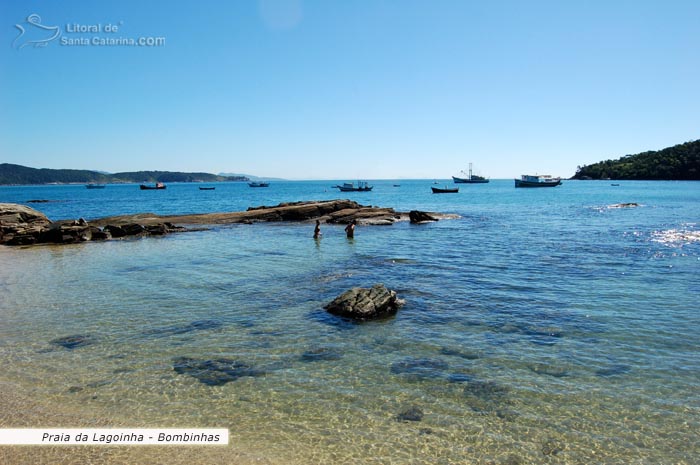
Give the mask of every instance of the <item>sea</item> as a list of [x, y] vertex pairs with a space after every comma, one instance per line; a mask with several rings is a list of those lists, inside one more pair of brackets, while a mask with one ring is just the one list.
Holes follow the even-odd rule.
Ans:
[[[700, 462], [700, 190], [699, 182], [567, 181], [555, 188], [516, 189], [512, 180], [491, 180], [489, 184], [460, 185], [456, 194], [431, 194], [431, 186], [449, 183], [448, 180], [376, 180], [372, 192], [342, 193], [332, 187], [342, 181], [273, 181], [268, 188], [250, 188], [246, 183], [172, 184], [162, 191], [142, 191], [134, 184], [90, 190], [81, 185], [0, 186], [0, 201], [27, 204], [56, 220], [138, 213], [179, 214], [236, 211], [284, 202], [348, 198], [365, 205], [458, 214], [458, 218], [416, 225], [401, 221], [390, 226], [357, 226], [354, 239], [346, 239], [342, 225], [321, 224], [322, 238], [314, 240], [312, 223], [264, 223], [209, 226], [168, 236], [58, 246], [0, 247], [0, 383], [15, 394], [3, 404], [0, 427], [33, 426], [208, 427], [229, 429], [230, 444], [216, 449], [221, 463], [317, 464], [696, 464]], [[406, 302], [394, 317], [355, 324], [328, 314], [322, 307], [347, 289], [383, 283]], [[21, 447], [11, 456], [29, 463], [70, 463], [77, 448]], [[147, 453], [165, 463], [180, 453], [178, 448], [152, 446]], [[119, 445], [101, 449], [99, 463], [118, 463]], [[206, 463], [204, 451], [187, 462]]]

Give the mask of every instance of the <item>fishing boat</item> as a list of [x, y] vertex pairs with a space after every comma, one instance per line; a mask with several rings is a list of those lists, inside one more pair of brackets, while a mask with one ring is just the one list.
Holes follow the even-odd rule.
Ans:
[[458, 187], [452, 188], [445, 187], [443, 188], [431, 187], [432, 191], [432, 193], [458, 193], [459, 189]]
[[101, 184], [89, 183], [84, 186], [88, 189], [102, 189], [106, 187], [106, 185], [105, 184]]
[[258, 182], [252, 181], [254, 182], [250, 182], [247, 184], [251, 187], [269, 187], [269, 182]]
[[199, 190], [215, 190], [215, 187], [199, 187]]
[[167, 186], [165, 185], [161, 182], [158, 182], [153, 186], [141, 184], [140, 187], [141, 190], [157, 190], [166, 189]]
[[366, 182], [362, 181], [358, 181], [357, 187], [354, 183], [344, 183], [341, 185], [331, 186], [337, 188], [342, 192], [367, 192], [372, 190], [373, 186], [371, 186]]
[[472, 174], [472, 162], [469, 165], [469, 172], [467, 173], [461, 171], [462, 174], [466, 174], [467, 177], [458, 177], [452, 176], [454, 183], [468, 183], [472, 184], [483, 183], [488, 183], [490, 179], [480, 176]]
[[557, 186], [561, 184], [561, 178], [558, 177], [554, 178], [550, 175], [522, 175], [520, 179], [514, 179], [516, 188], [524, 187], [525, 188], [553, 187]]

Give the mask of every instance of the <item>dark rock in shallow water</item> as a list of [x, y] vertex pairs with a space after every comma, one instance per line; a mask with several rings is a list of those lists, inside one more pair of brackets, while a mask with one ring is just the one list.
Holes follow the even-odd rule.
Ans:
[[493, 381], [476, 380], [472, 380], [464, 387], [464, 395], [471, 396], [486, 400], [499, 400], [503, 399], [509, 390], [507, 387]]
[[504, 412], [503, 406], [508, 404], [507, 394], [509, 390], [507, 387], [493, 381], [473, 380], [466, 384], [463, 392], [468, 403], [472, 410], [479, 413], [494, 413], [498, 415], [499, 412]]
[[65, 348], [71, 350], [80, 347], [86, 346], [95, 342], [92, 337], [88, 335], [72, 335], [54, 339], [49, 342], [52, 344], [57, 345]]
[[339, 296], [324, 307], [330, 313], [336, 315], [361, 321], [389, 316], [395, 313], [403, 302], [397, 298], [396, 292], [388, 289], [382, 284], [376, 284], [371, 289], [361, 288], [352, 288]]
[[409, 212], [409, 217], [410, 223], [416, 224], [420, 223], [431, 222], [435, 222], [439, 219], [427, 213], [422, 211], [413, 210]]
[[121, 227], [113, 225], [108, 225], [104, 226], [103, 231], [109, 233], [112, 238], [119, 238], [124, 237], [127, 235], [125, 231]]
[[338, 360], [342, 358], [342, 353], [330, 347], [315, 347], [304, 352], [301, 356], [301, 361], [305, 362], [326, 361]]
[[406, 422], [410, 421], [417, 422], [422, 420], [424, 415], [423, 411], [419, 407], [415, 406], [412, 406], [402, 411], [396, 415], [395, 420], [401, 422]]
[[410, 380], [426, 380], [440, 378], [444, 377], [444, 372], [448, 367], [447, 363], [439, 359], [417, 358], [410, 357], [394, 363], [391, 367], [391, 373], [398, 375]]
[[246, 376], [251, 377], [263, 376], [265, 372], [242, 362], [230, 359], [222, 358], [207, 360], [199, 360], [187, 357], [180, 357], [174, 360], [173, 367], [174, 371], [179, 374], [185, 374], [194, 377], [202, 383], [211, 386], [219, 386]]

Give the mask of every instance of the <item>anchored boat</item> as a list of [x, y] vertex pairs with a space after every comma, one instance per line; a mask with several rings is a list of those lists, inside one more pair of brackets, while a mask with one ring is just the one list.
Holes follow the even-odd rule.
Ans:
[[548, 187], [555, 187], [561, 184], [561, 178], [558, 177], [554, 178], [550, 175], [522, 175], [520, 179], [514, 179], [516, 188], [526, 188], [533, 187], [531, 188]]
[[468, 183], [473, 184], [488, 183], [490, 179], [480, 176], [472, 174], [472, 162], [469, 165], [469, 173], [465, 173], [464, 171], [460, 172], [467, 175], [467, 177], [458, 177], [452, 176], [454, 183]]

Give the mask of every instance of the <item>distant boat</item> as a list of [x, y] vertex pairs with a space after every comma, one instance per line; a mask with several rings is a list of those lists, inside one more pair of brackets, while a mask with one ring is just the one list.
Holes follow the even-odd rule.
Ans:
[[484, 177], [472, 174], [472, 162], [469, 165], [469, 170], [468, 174], [463, 171], [461, 172], [468, 175], [465, 178], [452, 176], [454, 183], [469, 183], [473, 184], [482, 183], [488, 183], [490, 180]]
[[342, 192], [367, 192], [372, 190], [373, 186], [368, 185], [368, 182], [358, 181], [358, 185], [356, 186], [352, 183], [344, 183], [341, 185], [331, 186], [337, 188]]
[[557, 186], [561, 184], [561, 179], [558, 177], [554, 178], [550, 175], [522, 175], [520, 179], [514, 179], [516, 188], [524, 187], [526, 188], [553, 187]]
[[166, 189], [167, 186], [160, 182], [158, 182], [153, 186], [152, 186], [141, 184], [140, 187], [141, 190], [157, 190]]
[[393, 184], [393, 187], [401, 187], [401, 185], [399, 184]]
[[247, 184], [251, 187], [269, 187], [269, 182], [250, 182]]
[[85, 185], [85, 187], [88, 189], [102, 189], [106, 187], [106, 185], [105, 184], [101, 184], [90, 183]]
[[199, 187], [199, 190], [215, 190], [215, 187]]
[[458, 193], [459, 189], [460, 188], [449, 188], [447, 187], [443, 188], [431, 187], [432, 191], [432, 193]]

